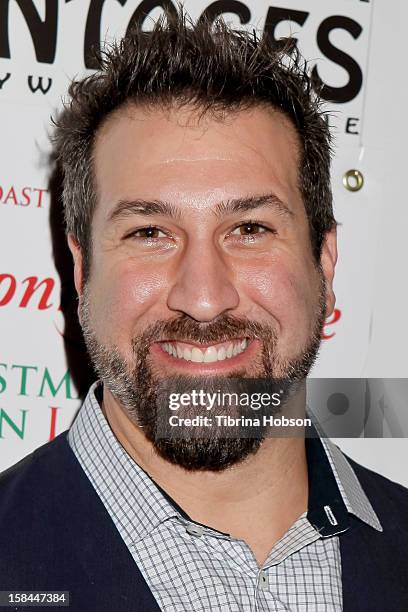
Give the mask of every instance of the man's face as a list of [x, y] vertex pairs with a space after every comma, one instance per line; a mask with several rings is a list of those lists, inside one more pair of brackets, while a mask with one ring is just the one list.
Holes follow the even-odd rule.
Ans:
[[[218, 120], [189, 108], [165, 110], [129, 107], [112, 116], [101, 129], [95, 143], [94, 167], [98, 201], [92, 224], [92, 258], [90, 274], [86, 284], [86, 300], [81, 312], [90, 350], [101, 374], [131, 416], [138, 418], [150, 405], [142, 400], [162, 378], [294, 376], [305, 373], [315, 358], [323, 319], [333, 310], [334, 298], [331, 286], [335, 261], [335, 236], [330, 233], [323, 248], [320, 270], [313, 258], [306, 214], [298, 186], [298, 142], [294, 127], [280, 113], [260, 107], [229, 114]], [[80, 249], [70, 240], [76, 263], [76, 283], [80, 295], [84, 287]], [[108, 378], [125, 378], [125, 393]], [[133, 376], [140, 378], [130, 390]]]

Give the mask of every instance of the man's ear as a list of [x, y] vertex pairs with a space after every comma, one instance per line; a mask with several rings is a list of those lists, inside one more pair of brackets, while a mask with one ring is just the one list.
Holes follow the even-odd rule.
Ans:
[[77, 293], [79, 297], [81, 297], [83, 290], [84, 275], [83, 266], [83, 257], [81, 248], [78, 242], [72, 234], [68, 234], [68, 245], [73, 257], [74, 263], [74, 280]]
[[337, 229], [335, 225], [332, 229], [325, 234], [325, 238], [322, 247], [320, 261], [326, 288], [326, 317], [330, 316], [333, 312], [336, 300], [336, 299], [333, 289], [333, 282], [337, 257]]

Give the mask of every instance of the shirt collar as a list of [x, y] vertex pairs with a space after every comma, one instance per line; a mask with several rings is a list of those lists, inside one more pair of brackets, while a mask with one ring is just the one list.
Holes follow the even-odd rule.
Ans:
[[309, 497], [307, 517], [310, 522], [319, 532], [322, 537], [329, 537], [340, 533], [348, 529], [350, 525], [350, 514], [377, 530], [382, 531], [380, 522], [351, 466], [339, 448], [332, 443], [328, 438], [311, 437], [306, 439], [306, 449], [309, 483]]
[[[120, 525], [122, 537], [128, 545], [143, 538], [161, 523], [175, 517], [185, 520], [189, 518], [128, 454], [116, 439], [101, 409], [98, 397], [101, 388], [99, 383], [93, 384], [68, 434], [69, 443], [78, 460], [111, 516], [115, 517], [116, 523]], [[343, 454], [330, 440], [318, 438], [306, 438], [306, 445], [309, 479], [309, 500], [307, 518], [323, 537], [329, 537], [345, 531], [349, 526], [349, 513], [354, 515], [375, 529], [382, 531], [380, 523], [352, 468]]]
[[116, 439], [103, 413], [95, 393], [98, 388], [98, 383], [94, 383], [91, 387], [85, 400], [68, 434], [68, 441], [73, 451], [109, 513], [121, 527], [121, 534], [127, 545], [131, 545], [136, 540], [142, 539], [160, 524], [179, 514], [176, 508], [162, 495], [154, 482], [147, 474], [127, 453]]
[[340, 449], [328, 438], [321, 437], [320, 440], [325, 452], [343, 500], [348, 512], [375, 529], [379, 531], [383, 531], [381, 524], [353, 469]]

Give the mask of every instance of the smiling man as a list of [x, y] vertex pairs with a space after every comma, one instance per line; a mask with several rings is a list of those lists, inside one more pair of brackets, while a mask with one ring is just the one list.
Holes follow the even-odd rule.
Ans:
[[[192, 25], [182, 15], [159, 21], [150, 34], [132, 31], [106, 54], [97, 73], [71, 86], [71, 101], [58, 120], [56, 143], [64, 173], [64, 202], [69, 246], [73, 255], [80, 319], [87, 347], [100, 380], [92, 387], [71, 429], [4, 474], [0, 483], [0, 583], [3, 589], [70, 591], [70, 606], [75, 610], [206, 611], [210, 610], [395, 611], [408, 609], [406, 563], [407, 523], [395, 508], [408, 507], [406, 490], [348, 460], [329, 440], [299, 436], [272, 437], [264, 427], [254, 435], [228, 435], [222, 425], [205, 432], [210, 416], [190, 435], [158, 435], [169, 414], [158, 396], [169, 380], [179, 389], [216, 388], [220, 381], [288, 381], [295, 386], [294, 404], [301, 415], [305, 410], [304, 381], [317, 355], [323, 323], [334, 307], [333, 279], [336, 260], [336, 232], [330, 188], [330, 142], [327, 124], [293, 45], [275, 47], [251, 34], [233, 32], [221, 23]], [[192, 416], [191, 407], [179, 411], [180, 417]], [[234, 405], [227, 416], [244, 414]]]
[[149, 449], [152, 442], [162, 457], [186, 468], [221, 470], [260, 446], [259, 440], [248, 438], [222, 441], [208, 453], [205, 443], [154, 438], [158, 420], [153, 418], [157, 385], [162, 379], [184, 376], [193, 377], [192, 388], [200, 385], [200, 377], [300, 377], [306, 374], [316, 354], [325, 313], [331, 313], [334, 301], [331, 286], [335, 257], [335, 229], [327, 233], [318, 266], [311, 250], [308, 221], [298, 186], [298, 137], [287, 117], [262, 103], [221, 115], [214, 110], [202, 115], [194, 101], [169, 100], [163, 108], [131, 103], [110, 115], [99, 130], [94, 146], [94, 170], [99, 196], [92, 223], [92, 260], [89, 276], [85, 277], [84, 253], [74, 232], [68, 238], [74, 256], [76, 285], [81, 298], [80, 315], [88, 349], [105, 385], [103, 407], [109, 422], [130, 429], [124, 418], [137, 422], [144, 430], [131, 428], [132, 435], [140, 437], [135, 447]]

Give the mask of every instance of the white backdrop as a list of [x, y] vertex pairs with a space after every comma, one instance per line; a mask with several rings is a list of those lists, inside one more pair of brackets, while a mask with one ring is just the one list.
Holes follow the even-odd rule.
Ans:
[[[336, 215], [339, 225], [339, 261], [336, 280], [337, 311], [327, 323], [321, 354], [312, 375], [323, 377], [408, 377], [408, 365], [404, 356], [408, 338], [404, 315], [408, 296], [406, 277], [408, 215], [405, 200], [405, 144], [408, 131], [404, 119], [408, 89], [403, 75], [404, 34], [408, 18], [408, 4], [402, 0], [329, 0], [285, 0], [275, 3], [259, 0], [209, 2], [195, 0], [184, 3], [194, 19], [206, 10], [224, 14], [224, 18], [236, 27], [255, 27], [277, 38], [292, 33], [315, 75], [322, 80], [331, 115], [330, 120], [335, 138], [335, 157], [332, 176]], [[78, 364], [81, 354], [75, 333], [66, 327], [63, 313], [75, 310], [75, 300], [65, 300], [62, 309], [60, 271], [64, 248], [61, 233], [51, 238], [50, 222], [55, 218], [55, 198], [50, 185], [49, 138], [52, 128], [49, 117], [59, 109], [70, 79], [87, 73], [93, 67], [86, 53], [93, 41], [108, 40], [123, 35], [131, 19], [138, 17], [143, 9], [149, 14], [144, 27], [160, 13], [160, 3], [153, 0], [2, 0], [0, 7], [0, 110], [1, 158], [0, 193], [0, 471], [68, 427], [79, 405], [78, 392], [70, 371]], [[408, 442], [402, 439], [374, 440], [339, 440], [340, 445], [355, 459], [408, 486], [408, 476], [404, 467], [408, 458]], [[359, 192], [348, 192], [341, 181], [345, 172], [356, 168], [364, 175], [364, 186]], [[71, 355], [68, 368], [66, 349]]]

